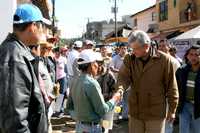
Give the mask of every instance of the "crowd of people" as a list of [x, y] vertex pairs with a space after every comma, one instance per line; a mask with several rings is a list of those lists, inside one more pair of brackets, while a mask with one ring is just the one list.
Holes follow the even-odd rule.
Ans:
[[[58, 40], [52, 36], [46, 35], [43, 30], [44, 25], [48, 25], [44, 19], [39, 8], [31, 4], [22, 4], [17, 9], [14, 16], [13, 27], [13, 33], [10, 33], [0, 47], [0, 133], [52, 133], [51, 120], [51, 116], [61, 117], [65, 113], [69, 113], [76, 122], [76, 132], [81, 133], [101, 133], [105, 131], [100, 122], [105, 114], [113, 110], [118, 105], [122, 105], [122, 119], [129, 122], [129, 133], [173, 133], [173, 123], [176, 118], [179, 119], [179, 133], [200, 133], [200, 81], [199, 77], [200, 69], [200, 47], [196, 45], [193, 46], [187, 51], [183, 60], [176, 56], [176, 47], [165, 40], [161, 40], [156, 46], [145, 32], [138, 30], [133, 31], [129, 36], [128, 43], [118, 43], [116, 49], [105, 44], [100, 45], [96, 47], [94, 42], [90, 40], [80, 40], [76, 41], [69, 47], [57, 47], [56, 44]], [[67, 104], [65, 105], [65, 99], [67, 99]]]

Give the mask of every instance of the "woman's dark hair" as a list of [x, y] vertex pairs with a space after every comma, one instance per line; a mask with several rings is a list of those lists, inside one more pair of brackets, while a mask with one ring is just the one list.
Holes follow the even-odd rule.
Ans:
[[[84, 64], [80, 64], [78, 65], [78, 69], [83, 72], [87, 72], [88, 69], [91, 63], [88, 63]], [[84, 60], [80, 58], [80, 60], [79, 58], [77, 62], [79, 62], [84, 61]]]

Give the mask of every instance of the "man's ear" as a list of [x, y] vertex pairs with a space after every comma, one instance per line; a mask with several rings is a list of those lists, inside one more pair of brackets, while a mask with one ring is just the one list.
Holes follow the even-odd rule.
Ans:
[[26, 30], [29, 32], [27, 33], [30, 33], [35, 32], [36, 28], [35, 30], [35, 24], [33, 23], [29, 25]]

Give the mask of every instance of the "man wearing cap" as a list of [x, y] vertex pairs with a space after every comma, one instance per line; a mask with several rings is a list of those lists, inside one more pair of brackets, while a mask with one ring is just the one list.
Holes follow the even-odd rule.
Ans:
[[94, 47], [94, 42], [90, 40], [85, 40], [83, 43], [83, 49], [93, 49]]
[[96, 76], [98, 72], [97, 55], [96, 53], [90, 50], [86, 50], [82, 51], [77, 62], [78, 62], [79, 68], [81, 71], [81, 75], [76, 79], [78, 80], [73, 80], [72, 87], [72, 89], [70, 93], [70, 97], [68, 101], [72, 102], [71, 103], [67, 105], [71, 105], [68, 109], [74, 110], [75, 112], [76, 124], [76, 132], [79, 133], [102, 133], [102, 129], [100, 125], [100, 121], [101, 119], [105, 114], [107, 112], [111, 111], [114, 107], [114, 106], [119, 100], [121, 96], [120, 92], [115, 93], [111, 100], [107, 102], [105, 102], [102, 94], [100, 85], [94, 77]]
[[[177, 84], [176, 80], [174, 67], [170, 57], [162, 52], [159, 51], [154, 48], [148, 35], [144, 32], [139, 30], [135, 30], [129, 37], [128, 42], [130, 46], [133, 50], [133, 54], [129, 55], [126, 55], [122, 66], [119, 71], [117, 84], [118, 88], [123, 90], [130, 86], [131, 86], [129, 94], [128, 105], [129, 103], [129, 133], [164, 133], [165, 129], [165, 121], [173, 122], [175, 118], [175, 114], [178, 102], [179, 97]], [[166, 106], [167, 101], [169, 106], [168, 112]]]
[[72, 49], [69, 53], [67, 59], [67, 70], [69, 78], [69, 85], [70, 85], [72, 80], [74, 76], [75, 76], [77, 75], [73, 72], [77, 72], [76, 67], [74, 62], [78, 57], [81, 51], [82, 51], [82, 47], [83, 45], [82, 41], [75, 41], [74, 43], [74, 47]]
[[42, 32], [42, 22], [46, 22], [43, 18], [42, 14], [38, 7], [31, 4], [21, 4], [17, 9], [14, 16], [13, 33], [8, 35], [4, 42], [0, 46], [0, 108], [0, 132], [5, 133], [48, 133], [48, 123], [47, 118], [42, 91], [39, 87], [39, 85], [31, 63], [34, 59], [28, 47], [28, 46], [33, 45], [38, 43]]

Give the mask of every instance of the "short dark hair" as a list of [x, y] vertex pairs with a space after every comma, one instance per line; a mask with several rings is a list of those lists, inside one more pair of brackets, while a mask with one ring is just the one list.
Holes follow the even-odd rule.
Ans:
[[80, 50], [82, 48], [78, 47], [74, 47], [75, 50]]
[[175, 52], [176, 53], [177, 52], [177, 48], [173, 45], [172, 44], [169, 50], [171, 52]]
[[[83, 72], [87, 72], [88, 69], [91, 64], [92, 63], [87, 63], [85, 64], [80, 64], [78, 65], [78, 69]], [[84, 60], [80, 58], [80, 59], [77, 60], [77, 62], [79, 62], [84, 61]]]
[[53, 52], [60, 52], [60, 47], [57, 47], [53, 49]]
[[28, 47], [32, 50], [35, 49], [36, 49], [40, 46], [38, 45], [32, 45]]
[[[13, 24], [13, 27], [14, 31], [21, 31], [19, 32], [25, 31], [27, 27], [31, 24], [33, 23], [31, 22], [27, 22], [29, 23], [25, 23]], [[21, 18], [17, 15], [14, 15], [13, 20], [15, 21], [19, 21], [20, 19]]]
[[[18, 31], [22, 32], [26, 30], [32, 23], [36, 23], [38, 25], [42, 23], [41, 21], [36, 21], [38, 22], [29, 22], [25, 23], [13, 24], [13, 27], [14, 31]], [[14, 21], [19, 21], [20, 18], [18, 17], [20, 16], [14, 15]]]
[[128, 46], [124, 43], [119, 43], [119, 48], [124, 47]]
[[159, 43], [164, 43], [166, 41], [162, 39], [162, 41], [161, 39]]
[[26, 30], [32, 23], [32, 22], [28, 23], [16, 24], [13, 24], [13, 27], [14, 31], [18, 31], [22, 32]]
[[198, 50], [198, 51], [200, 55], [200, 50], [199, 52], [200, 48], [200, 47], [196, 46], [195, 47], [194, 45], [190, 47], [186, 52], [184, 56], [184, 59], [186, 63], [190, 63], [189, 62], [187, 58], [187, 56], [191, 50]]
[[198, 50], [198, 51], [200, 55], [200, 50], [199, 52], [200, 48], [200, 47], [195, 45], [191, 46], [187, 51], [188, 53], [192, 50]]

